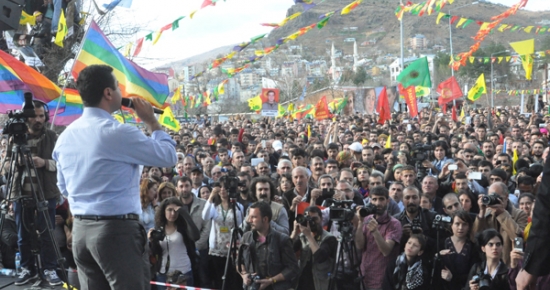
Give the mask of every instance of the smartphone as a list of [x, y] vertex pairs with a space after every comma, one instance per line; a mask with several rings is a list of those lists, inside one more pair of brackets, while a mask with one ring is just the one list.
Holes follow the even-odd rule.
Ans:
[[448, 168], [450, 171], [454, 171], [458, 169], [458, 166], [455, 164], [450, 164], [448, 167]]
[[482, 179], [482, 175], [481, 172], [470, 172], [468, 175], [468, 179], [475, 180], [480, 180]]
[[514, 249], [519, 251], [523, 252], [523, 238], [519, 237], [515, 237], [514, 240]]
[[443, 117], [443, 113], [438, 113], [437, 116], [439, 117]]
[[412, 129], [412, 128], [411, 124], [407, 124], [407, 131], [411, 131]]
[[261, 141], [262, 147], [263, 148], [265, 149], [266, 147], [266, 141], [264, 140]]
[[541, 123], [540, 125], [539, 123], [539, 128], [546, 128], [547, 126], [547, 124], [545, 123]]
[[335, 192], [334, 193], [334, 189], [331, 189], [325, 188], [323, 189], [322, 190], [322, 196], [320, 197], [325, 198], [331, 198], [333, 197]]
[[407, 119], [405, 119], [401, 122], [404, 124], [408, 124], [409, 122], [409, 120]]

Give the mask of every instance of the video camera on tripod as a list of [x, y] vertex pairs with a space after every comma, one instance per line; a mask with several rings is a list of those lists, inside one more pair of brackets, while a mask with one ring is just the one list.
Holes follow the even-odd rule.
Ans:
[[[25, 136], [28, 131], [28, 127], [26, 121], [30, 118], [36, 117], [35, 108], [33, 102], [33, 97], [32, 93], [24, 93], [24, 102], [21, 110], [16, 110], [8, 111], [9, 120], [5, 123], [2, 135], [12, 135], [16, 137], [14, 141], [18, 141], [18, 137]], [[23, 139], [24, 142], [27, 139]]]
[[417, 173], [417, 180], [421, 181], [428, 173], [427, 171], [429, 169], [425, 167], [422, 164], [423, 161], [428, 160], [430, 151], [433, 150], [433, 146], [428, 144], [414, 144], [411, 151], [411, 160], [415, 165], [415, 166]]
[[238, 188], [240, 186], [246, 186], [246, 184], [240, 181], [238, 177], [230, 175], [225, 175], [227, 176], [222, 176], [219, 180], [221, 185], [228, 191], [228, 195], [230, 199], [235, 199], [239, 197]]

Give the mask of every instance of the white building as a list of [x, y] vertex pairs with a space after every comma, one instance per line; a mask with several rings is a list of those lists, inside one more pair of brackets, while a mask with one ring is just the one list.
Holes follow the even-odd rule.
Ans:
[[[434, 77], [433, 75], [434, 67], [434, 59], [435, 55], [420, 55], [420, 57], [409, 57], [404, 59], [404, 66], [405, 68], [411, 63], [417, 59], [423, 57], [427, 57], [429, 70], [430, 70], [430, 76], [433, 81]], [[397, 77], [401, 72], [401, 63], [400, 58], [396, 58], [389, 66], [392, 85], [395, 85], [397, 81]]]

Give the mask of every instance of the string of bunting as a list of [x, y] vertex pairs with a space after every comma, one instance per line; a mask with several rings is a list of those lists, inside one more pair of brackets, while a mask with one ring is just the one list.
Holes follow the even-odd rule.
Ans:
[[395, 14], [399, 21], [401, 21], [403, 16], [406, 12], [410, 13], [411, 15], [415, 15], [422, 16], [427, 13], [429, 15], [433, 14], [433, 12], [440, 12], [441, 8], [442, 10], [446, 4], [453, 4], [455, 0], [430, 0], [423, 2], [414, 4], [410, 1], [397, 7]]
[[[134, 57], [138, 56], [142, 50], [144, 42], [151, 42], [152, 45], [155, 45], [159, 40], [163, 32], [170, 30], [175, 30], [179, 28], [179, 22], [187, 16], [181, 16], [169, 23], [163, 26], [155, 32], [151, 32], [144, 36], [136, 40], [136, 42], [131, 42], [123, 46], [123, 55], [128, 58], [131, 54]], [[193, 10], [188, 16], [191, 20], [197, 11], [209, 6], [214, 6], [220, 0], [204, 0], [204, 1], [199, 9]], [[135, 43], [135, 48], [133, 47]], [[131, 52], [133, 48], [133, 53]]]
[[527, 95], [533, 95], [550, 92], [550, 88], [545, 88], [547, 89], [541, 89], [521, 90], [494, 90], [494, 91], [496, 94], [505, 93], [511, 96], [516, 96], [524, 94]]
[[[470, 64], [472, 64], [477, 61], [479, 63], [496, 63], [500, 64], [504, 59], [504, 61], [513, 63], [514, 62], [521, 61], [521, 60], [524, 55], [514, 55], [510, 56], [491, 57], [481, 56], [473, 56], [468, 59]], [[550, 50], [546, 50], [544, 51], [538, 51], [531, 55], [532, 56], [536, 58], [542, 58], [548, 55], [550, 55]], [[460, 56], [455, 54], [454, 58], [455, 62], [460, 60]], [[453, 62], [451, 59], [451, 63]]]
[[[220, 69], [230, 79], [247, 68], [253, 63], [261, 59], [266, 55], [271, 54], [283, 44], [291, 40], [295, 40], [315, 28], [321, 29], [326, 26], [329, 20], [339, 10], [341, 15], [346, 15], [356, 8], [364, 0], [356, 0], [347, 5], [343, 8], [338, 10], [320, 15], [319, 21], [307, 26], [301, 28], [297, 31], [285, 37], [279, 39], [274, 46], [267, 47], [262, 50], [255, 50], [253, 56], [247, 58], [240, 67], [234, 68]], [[180, 99], [187, 115], [187, 108], [199, 107], [200, 105], [207, 106], [212, 103], [212, 97], [214, 97], [214, 102], [218, 100], [219, 95], [223, 94], [223, 87], [228, 82], [227, 78], [211, 91], [206, 91], [196, 96], [181, 96]], [[210, 64], [208, 68], [190, 77], [190, 81], [201, 76], [206, 72], [211, 69], [218, 67], [226, 61], [233, 58], [237, 52], [240, 52], [250, 45], [265, 37], [268, 34], [264, 34], [251, 38], [249, 42], [244, 42], [234, 47], [231, 52], [220, 58], [216, 59]], [[173, 97], [172, 102], [179, 100]]]
[[467, 60], [472, 56], [474, 52], [478, 50], [481, 44], [492, 30], [499, 26], [503, 20], [511, 15], [516, 14], [519, 9], [523, 7], [527, 4], [528, 0], [520, 0], [520, 2], [514, 5], [502, 13], [498, 15], [491, 18], [491, 22], [486, 26], [481, 28], [474, 37], [475, 43], [471, 46], [469, 51], [459, 54], [460, 60], [452, 63], [452, 69], [457, 70], [462, 66], [466, 65]]
[[[463, 29], [470, 25], [470, 24], [475, 23], [479, 25], [480, 29], [484, 29], [491, 23], [478, 20], [471, 19], [463, 17], [451, 15], [440, 12], [437, 17], [436, 24], [440, 24], [441, 19], [450, 19], [451, 26], [456, 23], [456, 28], [461, 28]], [[533, 25], [525, 26], [513, 24], [501, 24], [497, 30], [500, 32], [504, 32], [508, 31], [513, 32], [524, 32], [529, 34], [534, 31], [535, 34], [550, 33], [550, 26], [535, 26]]]

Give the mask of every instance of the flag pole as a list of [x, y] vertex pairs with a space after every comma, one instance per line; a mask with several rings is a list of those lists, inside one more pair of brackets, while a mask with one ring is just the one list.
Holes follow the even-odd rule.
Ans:
[[[70, 76], [74, 68], [76, 62], [81, 53], [83, 46], [91, 26], [91, 22], [87, 28], [85, 33], [82, 39], [79, 47], [78, 52], [75, 57], [72, 65], [64, 84], [62, 88], [58, 103], [54, 112], [51, 123], [50, 130], [52, 130], [54, 125], [55, 121], [60, 105], [63, 96], [68, 83], [69, 76]], [[92, 21], [93, 23], [93, 18]]]

